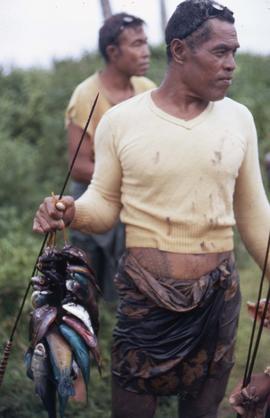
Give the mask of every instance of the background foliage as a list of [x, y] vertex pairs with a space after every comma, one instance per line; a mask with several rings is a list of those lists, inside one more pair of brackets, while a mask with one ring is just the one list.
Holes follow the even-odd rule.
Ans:
[[[85, 54], [79, 61], [71, 60], [55, 61], [50, 70], [32, 69], [25, 71], [15, 68], [7, 74], [0, 67], [0, 176], [1, 180], [0, 197], [0, 344], [1, 350], [10, 332], [41, 244], [41, 238], [33, 235], [31, 231], [33, 215], [43, 196], [60, 190], [67, 171], [66, 140], [64, 121], [64, 112], [73, 89], [78, 83], [103, 65], [97, 56]], [[230, 96], [248, 106], [254, 116], [258, 131], [260, 154], [262, 164], [264, 153], [270, 150], [270, 57], [254, 56], [245, 54], [237, 56], [238, 66], [234, 83], [230, 91]], [[28, 300], [15, 338], [14, 346], [0, 396], [0, 417], [7, 418], [46, 417], [37, 398], [33, 392], [32, 382], [26, 378], [23, 363], [23, 354], [27, 346], [27, 329], [28, 315], [31, 308]], [[66, 416], [82, 418], [105, 418], [110, 416], [110, 357], [109, 353], [111, 332], [114, 321], [114, 308], [101, 302], [101, 315], [102, 329], [101, 340], [104, 362], [104, 378], [99, 377], [95, 368], [92, 369], [89, 407], [69, 405]], [[259, 271], [247, 255], [237, 236], [236, 247], [238, 263], [240, 268], [243, 297], [244, 302], [248, 299], [255, 300], [259, 277]], [[237, 354], [237, 365], [234, 369], [230, 382], [230, 388], [243, 374], [251, 325], [246, 315], [245, 302], [243, 305], [239, 330]], [[161, 80], [167, 64], [163, 48], [157, 48], [152, 51], [152, 64], [148, 75], [158, 84]], [[176, 417], [176, 399], [161, 399], [157, 417]], [[265, 334], [256, 367], [261, 370], [269, 361], [268, 350], [269, 336]], [[221, 416], [226, 418], [235, 416], [230, 410], [225, 399], [222, 408]]]

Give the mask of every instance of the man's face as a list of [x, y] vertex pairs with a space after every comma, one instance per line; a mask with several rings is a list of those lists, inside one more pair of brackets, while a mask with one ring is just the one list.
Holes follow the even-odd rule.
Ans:
[[147, 40], [143, 27], [139, 26], [137, 27], [131, 27], [125, 28], [119, 37], [118, 44], [117, 48], [118, 50], [117, 60], [115, 60], [115, 64], [119, 70], [129, 76], [143, 76], [149, 68], [150, 58], [150, 53], [148, 45]]
[[187, 58], [184, 67], [183, 80], [191, 94], [191, 96], [198, 97], [204, 100], [211, 101], [215, 101], [224, 98], [229, 87], [231, 85], [233, 73], [236, 67], [235, 60], [235, 55], [236, 51], [239, 46], [237, 35], [234, 25], [230, 23], [216, 19], [211, 19], [208, 23], [211, 27], [211, 38], [199, 46], [195, 50], [187, 49]]

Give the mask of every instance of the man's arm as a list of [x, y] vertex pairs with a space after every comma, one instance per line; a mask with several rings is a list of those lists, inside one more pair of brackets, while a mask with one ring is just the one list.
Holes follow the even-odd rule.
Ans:
[[[243, 241], [248, 251], [260, 267], [263, 268], [270, 228], [270, 206], [264, 188], [262, 180], [258, 155], [258, 147], [256, 129], [252, 118], [248, 118], [246, 121], [247, 136], [248, 140], [244, 158], [237, 177], [236, 182], [234, 198], [234, 211], [238, 230]], [[270, 259], [267, 268], [267, 276], [270, 280]]]
[[[94, 159], [93, 142], [90, 136], [86, 133], [81, 145], [79, 152], [72, 170], [71, 177], [75, 180], [84, 183], [89, 184], [91, 180], [93, 174], [94, 168]], [[83, 130], [82, 128], [72, 122], [70, 122], [68, 126], [68, 148], [69, 166], [71, 165], [73, 158], [78, 146], [82, 136]]]
[[65, 225], [71, 225], [72, 228], [88, 233], [102, 233], [108, 231], [117, 222], [121, 208], [121, 194], [122, 170], [120, 160], [116, 149], [115, 140], [108, 118], [104, 117], [97, 129], [95, 137], [95, 144], [96, 156], [95, 171], [91, 184], [80, 198], [74, 203], [74, 199], [66, 196], [62, 197], [61, 202], [57, 202], [57, 198], [51, 197], [46, 198], [40, 206], [35, 216], [33, 228], [34, 231], [40, 233], [52, 232], [58, 229], [63, 229]]

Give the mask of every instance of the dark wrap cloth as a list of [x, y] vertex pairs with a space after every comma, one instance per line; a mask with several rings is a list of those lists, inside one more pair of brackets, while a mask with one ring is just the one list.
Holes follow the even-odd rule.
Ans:
[[239, 281], [233, 255], [229, 259], [224, 261], [212, 272], [194, 280], [177, 280], [166, 277], [155, 277], [141, 266], [133, 256], [126, 251], [121, 260], [119, 273], [115, 276], [115, 281], [119, 294], [120, 299], [117, 314], [117, 322], [113, 335], [112, 360], [112, 371], [119, 384], [128, 390], [140, 393], [152, 393], [156, 395], [190, 394], [195, 396], [210, 373], [222, 373], [232, 367], [232, 357], [240, 305]]

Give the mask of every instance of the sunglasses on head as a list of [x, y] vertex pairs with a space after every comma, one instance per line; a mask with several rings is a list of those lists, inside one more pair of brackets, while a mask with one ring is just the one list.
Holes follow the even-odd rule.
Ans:
[[233, 12], [226, 7], [214, 2], [210, 3], [199, 0], [197, 4], [200, 6], [201, 10], [201, 19], [199, 19], [197, 23], [189, 30], [185, 32], [181, 38], [182, 39], [184, 39], [194, 32], [206, 21], [210, 19], [218, 17], [223, 15], [226, 13], [233, 15]]
[[124, 16], [120, 25], [116, 30], [115, 34], [113, 35], [113, 39], [116, 40], [122, 31], [127, 27], [133, 23], [136, 19], [134, 17], [130, 16]]

